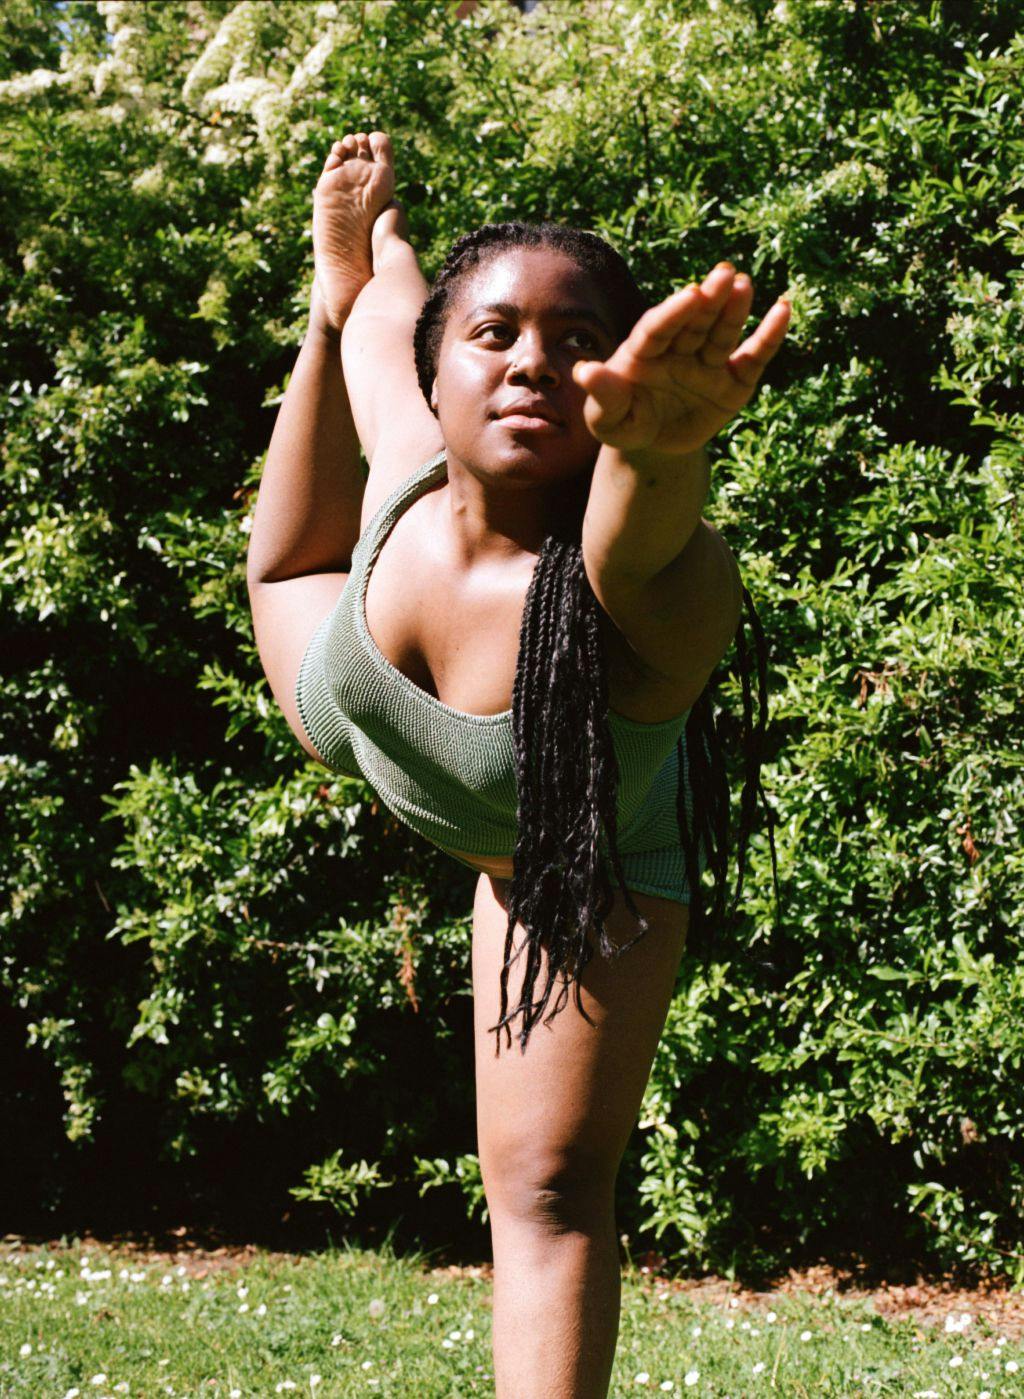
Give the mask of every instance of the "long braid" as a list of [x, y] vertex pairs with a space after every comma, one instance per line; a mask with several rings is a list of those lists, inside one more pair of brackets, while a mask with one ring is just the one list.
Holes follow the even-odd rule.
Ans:
[[[537, 1020], [551, 1021], [566, 1004], [571, 986], [577, 1011], [590, 1022], [581, 999], [582, 973], [594, 954], [593, 933], [605, 958], [620, 957], [650, 930], [627, 887], [617, 840], [618, 766], [608, 720], [607, 666], [600, 632], [600, 607], [585, 572], [578, 521], [544, 540], [525, 600], [513, 693], [512, 720], [517, 782], [517, 837], [507, 901], [508, 920], [500, 985], [500, 1016], [493, 1028], [499, 1053], [502, 1028], [511, 1046], [511, 1022], [522, 1015], [518, 1040], [523, 1053]], [[517, 247], [547, 246], [568, 254], [599, 283], [616, 315], [623, 340], [647, 305], [621, 255], [593, 234], [561, 225], [512, 222], [485, 225], [456, 240], [424, 303], [413, 334], [417, 379], [429, 405], [446, 321], [460, 281], [486, 257]], [[709, 684], [693, 706], [677, 748], [679, 770], [676, 809], [690, 900], [690, 936], [715, 931], [723, 922], [728, 867], [730, 798], [721, 731], [713, 711]], [[754, 728], [748, 658], [742, 619], [736, 637], [743, 693], [744, 784], [740, 799], [739, 873], [729, 920], [735, 919], [758, 793], [768, 814], [777, 908], [778, 889], [771, 815], [759, 778], [767, 710], [765, 642], [751, 597], [744, 587], [758, 662], [760, 723]], [[615, 898], [602, 855], [606, 847], [615, 880], [640, 931], [624, 945], [613, 944], [604, 925]], [[508, 974], [525, 951], [526, 959], [519, 1004], [509, 1010]], [[710, 912], [705, 909], [702, 872], [710, 866], [715, 888]], [[535, 998], [544, 951], [548, 964], [540, 994]], [[562, 981], [556, 1003], [545, 1016], [556, 982]], [[513, 956], [516, 925], [526, 936]], [[692, 825], [686, 809], [687, 793], [692, 797]]]

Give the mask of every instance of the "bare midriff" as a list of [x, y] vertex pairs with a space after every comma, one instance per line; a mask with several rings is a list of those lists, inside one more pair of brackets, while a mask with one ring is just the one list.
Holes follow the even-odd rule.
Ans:
[[512, 857], [491, 856], [482, 856], [458, 850], [449, 849], [447, 852], [464, 860], [482, 872], [494, 878], [509, 879], [513, 876], [513, 862]]

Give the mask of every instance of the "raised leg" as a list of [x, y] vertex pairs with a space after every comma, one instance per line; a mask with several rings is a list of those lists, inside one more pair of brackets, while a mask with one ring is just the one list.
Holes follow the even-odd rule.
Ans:
[[[413, 331], [429, 289], [407, 236], [408, 226], [402, 205], [392, 199], [375, 220], [372, 237], [372, 278], [363, 285], [342, 330], [342, 360], [356, 429], [370, 469], [363, 509], [363, 526], [386, 495], [409, 473], [444, 446], [441, 430], [418, 385], [413, 352]], [[390, 159], [390, 146], [384, 133], [371, 133], [370, 138], [377, 159]]]
[[[496, 1057], [493, 1027], [499, 1016], [499, 975], [504, 953], [506, 882], [482, 875], [478, 881], [473, 920], [473, 965], [478, 1141], [494, 1251], [493, 1348], [497, 1399], [605, 1399], [611, 1375], [619, 1325], [620, 1271], [613, 1192], [621, 1158], [639, 1113], [652, 1062], [672, 996], [688, 923], [688, 909], [674, 902], [636, 893], [634, 899], [651, 924], [648, 934], [617, 962], [608, 963], [597, 953], [584, 973], [582, 1000], [594, 1025], [582, 1019], [571, 1000], [547, 1027], [537, 1024], [523, 1055], [515, 1040]], [[627, 941], [636, 929], [618, 894], [606, 926], [615, 942]], [[517, 1004], [525, 957], [511, 969], [508, 1003]]]

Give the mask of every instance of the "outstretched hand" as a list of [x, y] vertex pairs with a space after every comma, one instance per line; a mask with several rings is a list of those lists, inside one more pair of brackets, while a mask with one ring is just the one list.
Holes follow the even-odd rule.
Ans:
[[608, 360], [581, 360], [573, 368], [573, 378], [587, 393], [583, 412], [588, 429], [600, 441], [627, 453], [688, 454], [699, 449], [749, 402], [765, 368], [780, 347], [790, 319], [790, 303], [780, 298], [749, 337], [738, 343], [754, 297], [751, 279], [722, 261], [708, 275], [700, 286], [693, 283], [646, 311]]

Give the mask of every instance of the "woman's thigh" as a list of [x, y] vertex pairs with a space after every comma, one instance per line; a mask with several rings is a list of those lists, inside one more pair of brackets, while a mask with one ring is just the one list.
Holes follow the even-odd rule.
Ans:
[[[597, 947], [582, 976], [581, 999], [592, 1024], [580, 1015], [572, 995], [550, 1024], [536, 1023], [523, 1055], [515, 1038], [519, 1021], [514, 1022], [511, 1047], [503, 1030], [500, 1055], [495, 1055], [496, 1035], [488, 1030], [500, 1017], [500, 972], [503, 964], [507, 919], [503, 898], [507, 882], [480, 875], [474, 906], [472, 963], [473, 969], [478, 1137], [484, 1181], [500, 1188], [504, 1180], [585, 1182], [590, 1179], [605, 1187], [612, 1181], [636, 1121], [673, 993], [686, 937], [689, 908], [671, 900], [633, 892], [633, 899], [650, 924], [648, 933], [618, 960], [605, 961]], [[618, 889], [606, 926], [613, 942], [622, 945], [638, 931]], [[526, 956], [525, 952], [509, 973], [509, 1008], [518, 1003]], [[517, 924], [512, 951], [520, 947], [524, 930]], [[533, 993], [537, 996], [544, 983], [546, 957]], [[559, 993], [557, 981], [548, 1010]]]

